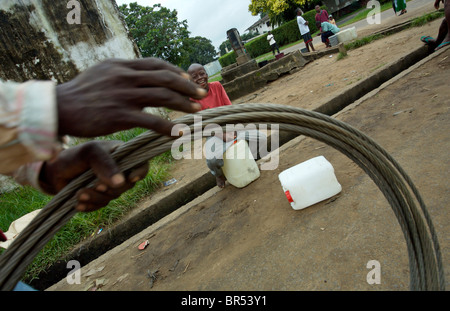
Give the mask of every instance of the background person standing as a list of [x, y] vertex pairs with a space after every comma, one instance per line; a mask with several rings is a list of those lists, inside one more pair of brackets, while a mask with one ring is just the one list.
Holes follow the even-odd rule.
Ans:
[[275, 50], [279, 51], [278, 52], [279, 55], [280, 53], [280, 51], [278, 45], [275, 40], [273, 35], [270, 30], [268, 33], [267, 40], [268, 42], [269, 40], [270, 47], [271, 45], [273, 55], [275, 55]]
[[309, 53], [310, 51], [310, 46], [312, 50], [312, 51], [316, 51], [313, 45], [313, 41], [308, 24], [308, 20], [307, 22], [303, 17], [302, 18], [303, 12], [299, 7], [296, 11], [297, 15], [297, 22], [299, 29], [304, 41], [306, 47]]
[[398, 16], [402, 15], [406, 13], [407, 13], [406, 6], [406, 0], [392, 0], [393, 10], [394, 8], [395, 14], [400, 11], [400, 14]]
[[[326, 10], [322, 10], [320, 6], [316, 4], [315, 8], [316, 14], [315, 16], [316, 26], [318, 22], [321, 24], [324, 22], [328, 22], [329, 15], [327, 11]], [[319, 29], [321, 32], [322, 33], [324, 32], [321, 26], [317, 26], [321, 29]], [[322, 38], [322, 42], [324, 42], [326, 46], [327, 47], [328, 47], [327, 43], [323, 41], [323, 35]]]

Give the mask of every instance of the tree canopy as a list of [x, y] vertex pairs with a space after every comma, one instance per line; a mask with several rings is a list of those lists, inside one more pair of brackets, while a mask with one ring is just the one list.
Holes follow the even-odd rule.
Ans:
[[185, 56], [182, 63], [178, 65], [185, 70], [193, 63], [198, 63], [204, 65], [211, 62], [215, 60], [217, 55], [216, 51], [210, 40], [206, 38], [199, 36], [189, 38], [184, 42]]
[[299, 7], [303, 9], [305, 12], [309, 10], [321, 1], [319, 0], [251, 0], [251, 4], [249, 6], [249, 11], [255, 16], [268, 14], [272, 24], [277, 24], [279, 25], [283, 23], [291, 20], [296, 17], [295, 9]]
[[200, 37], [190, 38], [186, 19], [179, 22], [177, 11], [166, 8], [157, 3], [151, 7], [139, 5], [135, 2], [128, 5], [124, 4], [119, 7], [119, 10], [122, 14], [132, 36], [140, 50], [143, 57], [157, 57], [184, 68], [189, 65], [189, 61], [197, 62], [205, 64], [214, 60], [216, 54], [210, 40]]

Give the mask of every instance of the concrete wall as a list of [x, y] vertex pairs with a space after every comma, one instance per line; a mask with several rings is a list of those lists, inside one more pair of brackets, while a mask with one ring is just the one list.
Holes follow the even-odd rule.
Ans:
[[222, 67], [220, 64], [220, 63], [217, 59], [216, 61], [209, 63], [205, 65], [204, 66], [205, 69], [208, 75], [211, 76], [221, 71]]
[[49, 79], [59, 82], [64, 82], [71, 79], [81, 71], [104, 59], [112, 57], [130, 59], [140, 57], [139, 50], [129, 36], [125, 25], [119, 16], [119, 11], [114, 0], [81, 0], [77, 1], [61, 0], [1, 0], [0, 5], [0, 76], [3, 80], [24, 81], [31, 79]]
[[[116, 2], [111, 0], [0, 0], [0, 80], [21, 82], [33, 79], [46, 80], [51, 80], [62, 83], [72, 79], [80, 72], [101, 61], [110, 58], [134, 59], [142, 57], [138, 48], [128, 31], [127, 27], [120, 15]], [[155, 108], [146, 108], [147, 112], [167, 118], [167, 114], [163, 109]]]

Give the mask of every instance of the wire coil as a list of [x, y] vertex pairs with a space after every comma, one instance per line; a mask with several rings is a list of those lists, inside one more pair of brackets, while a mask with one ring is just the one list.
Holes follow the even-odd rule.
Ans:
[[[316, 112], [293, 107], [271, 104], [242, 104], [205, 110], [193, 115], [187, 115], [173, 122], [188, 125], [192, 131], [194, 127], [194, 116], [202, 116], [202, 129], [209, 124], [225, 125], [242, 123], [278, 124], [280, 130], [291, 132], [297, 135], [304, 135], [323, 142], [341, 152], [361, 167], [372, 179], [386, 198], [399, 222], [406, 241], [409, 260], [410, 290], [445, 290], [445, 284], [440, 247], [432, 221], [424, 202], [409, 176], [391, 156], [373, 140], [349, 125], [326, 115]], [[88, 171], [72, 182], [52, 199], [22, 232], [0, 258], [0, 290], [12, 290], [23, 275], [27, 267], [38, 253], [51, 239], [76, 213], [74, 207], [76, 203], [75, 194], [79, 188], [95, 184], [95, 177], [92, 171]], [[152, 158], [169, 150], [175, 137], [166, 137], [149, 130], [121, 146], [112, 155], [123, 172], [139, 166]]]

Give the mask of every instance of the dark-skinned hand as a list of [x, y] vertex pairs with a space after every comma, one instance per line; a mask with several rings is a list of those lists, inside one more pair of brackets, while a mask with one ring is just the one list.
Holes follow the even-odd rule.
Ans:
[[207, 92], [195, 84], [189, 81], [189, 75], [179, 68], [171, 64], [155, 58], [147, 58], [131, 60], [113, 59], [105, 61], [88, 69], [72, 80], [56, 87], [56, 99], [58, 107], [58, 134], [82, 137], [96, 137], [136, 127], [140, 127], [153, 130], [164, 135], [170, 136], [173, 123], [142, 111], [144, 107], [166, 107], [170, 109], [189, 113], [193, 113], [201, 110], [201, 106], [190, 101], [189, 98], [200, 99], [206, 96]]
[[48, 194], [55, 194], [62, 190], [66, 185], [86, 171], [92, 169], [98, 180], [94, 188], [84, 188], [79, 190], [76, 195], [78, 200], [77, 210], [83, 212], [90, 212], [105, 206], [112, 200], [118, 198], [121, 194], [130, 189], [134, 186], [136, 182], [144, 178], [147, 174], [149, 168], [147, 164], [135, 169], [126, 176], [120, 172], [115, 162], [110, 154], [123, 142], [119, 141], [92, 141], [61, 151], [55, 159], [45, 162], [40, 173], [40, 185]]

